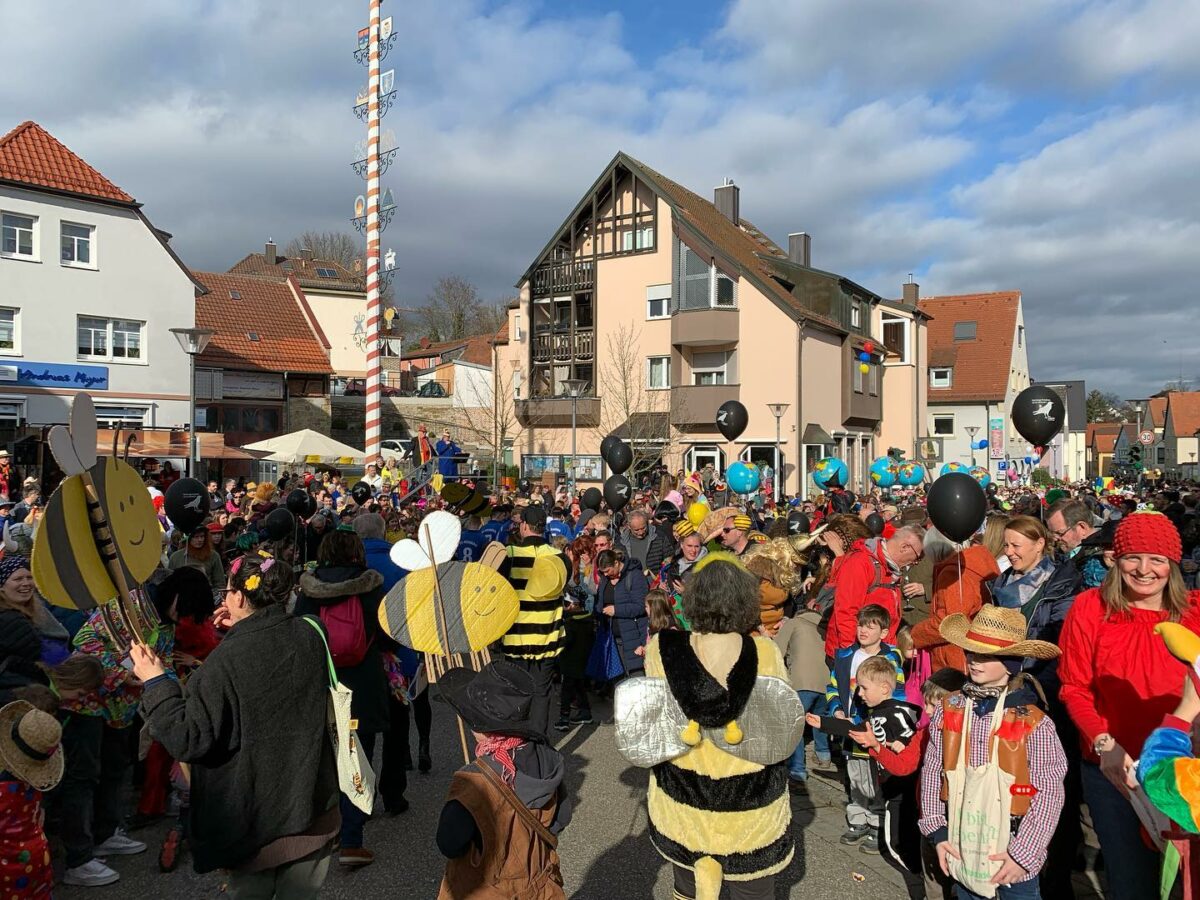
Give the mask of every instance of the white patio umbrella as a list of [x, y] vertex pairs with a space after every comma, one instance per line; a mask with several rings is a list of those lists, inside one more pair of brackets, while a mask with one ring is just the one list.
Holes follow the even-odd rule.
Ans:
[[267, 461], [290, 465], [318, 464], [337, 465], [362, 465], [365, 461], [365, 455], [363, 451], [342, 443], [324, 434], [308, 429], [303, 429], [289, 434], [245, 445], [244, 450], [269, 454], [261, 458]]

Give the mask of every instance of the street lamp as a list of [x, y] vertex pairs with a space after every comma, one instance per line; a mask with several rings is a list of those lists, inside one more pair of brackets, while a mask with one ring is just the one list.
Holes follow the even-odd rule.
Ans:
[[781, 419], [789, 407], [789, 403], [769, 403], [768, 408], [776, 420], [776, 435], [775, 448], [776, 454], [775, 463], [775, 498], [777, 505], [780, 499], [783, 482], [782, 477], [782, 459], [780, 430], [781, 426]]
[[969, 433], [971, 457], [971, 465], [973, 469], [976, 465], [976, 459], [975, 454], [976, 446], [976, 441], [975, 437], [980, 429], [980, 426], [968, 425], [963, 428]]
[[576, 478], [577, 430], [577, 401], [589, 384], [586, 379], [570, 378], [561, 382], [572, 402], [572, 419], [571, 432], [572, 438], [571, 461], [568, 483], [568, 502], [575, 496]]
[[191, 478], [197, 461], [198, 447], [195, 434], [196, 406], [195, 371], [195, 360], [197, 355], [203, 352], [216, 332], [209, 328], [191, 327], [193, 328], [173, 328], [169, 330], [174, 334], [182, 349], [189, 356], [189, 420], [188, 429], [189, 441], [187, 467], [187, 474]]

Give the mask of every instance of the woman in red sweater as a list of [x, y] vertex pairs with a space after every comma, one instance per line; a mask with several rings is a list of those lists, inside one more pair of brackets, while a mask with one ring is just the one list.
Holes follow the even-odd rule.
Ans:
[[1131, 768], [1149, 734], [1179, 703], [1185, 667], [1152, 631], [1157, 624], [1170, 620], [1200, 634], [1200, 591], [1187, 592], [1179, 567], [1182, 551], [1179, 534], [1169, 519], [1158, 513], [1137, 513], [1123, 518], [1115, 532], [1113, 550], [1116, 562], [1101, 587], [1079, 594], [1067, 615], [1061, 636], [1060, 697], [1080, 732], [1084, 755], [1082, 774], [1084, 794], [1107, 865], [1110, 899], [1132, 900], [1157, 894], [1159, 858], [1141, 839], [1139, 821], [1129, 799], [1129, 792], [1140, 790]]

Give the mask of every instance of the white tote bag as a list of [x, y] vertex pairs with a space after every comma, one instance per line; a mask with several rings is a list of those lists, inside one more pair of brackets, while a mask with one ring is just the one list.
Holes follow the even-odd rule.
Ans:
[[993, 718], [993, 728], [988, 740], [989, 748], [987, 761], [979, 767], [970, 767], [970, 735], [973, 721], [972, 704], [968, 699], [956, 768], [946, 772], [948, 791], [947, 811], [949, 842], [961, 855], [961, 859], [946, 856], [950, 876], [969, 890], [983, 897], [996, 897], [997, 886], [990, 881], [1004, 864], [988, 857], [1005, 853], [1009, 844], [1012, 800], [1010, 789], [1015, 780], [1014, 776], [1003, 771], [998, 763], [997, 732], [1003, 718], [1007, 688], [998, 698]]
[[330, 696], [327, 710], [329, 731], [335, 754], [340, 791], [358, 808], [369, 815], [372, 811], [375, 791], [374, 776], [371, 764], [358, 740], [355, 728], [356, 724], [351, 715], [352, 691], [340, 683], [329, 651], [324, 631], [316, 621], [308, 616], [303, 617], [319, 634], [324, 646], [330, 683]]

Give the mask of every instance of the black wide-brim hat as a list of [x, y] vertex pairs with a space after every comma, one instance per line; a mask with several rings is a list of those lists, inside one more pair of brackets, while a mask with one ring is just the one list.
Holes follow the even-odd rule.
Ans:
[[505, 660], [495, 660], [478, 672], [462, 667], [452, 668], [437, 680], [437, 686], [442, 697], [461, 717], [472, 730], [479, 733], [507, 735], [545, 743], [548, 737], [532, 724], [530, 717], [535, 684], [531, 675], [523, 669]]

